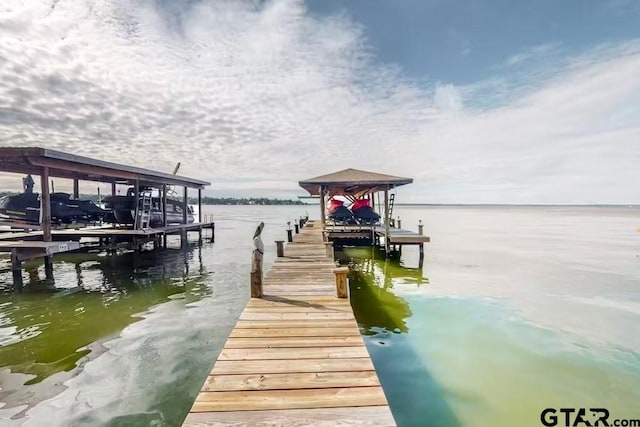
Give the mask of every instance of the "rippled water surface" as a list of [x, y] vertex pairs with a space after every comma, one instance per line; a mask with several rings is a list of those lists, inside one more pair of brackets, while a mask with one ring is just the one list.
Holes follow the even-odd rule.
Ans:
[[[607, 407], [615, 418], [640, 418], [640, 234], [640, 210], [635, 208], [493, 208], [396, 206], [405, 228], [416, 229], [420, 219], [431, 237], [421, 269], [416, 248], [406, 247], [400, 257], [389, 260], [369, 248], [347, 249], [338, 253], [343, 262], [351, 263], [352, 303], [397, 422], [407, 426], [540, 426], [540, 411], [547, 407]], [[285, 238], [286, 221], [306, 214], [317, 215], [317, 207], [207, 206], [205, 211], [216, 218], [216, 242], [180, 249], [177, 239], [167, 251], [111, 256], [101, 253], [56, 255], [55, 283], [64, 290], [53, 293], [37, 279], [45, 274], [39, 264], [26, 264], [25, 293], [10, 293], [11, 273], [6, 258], [0, 264], [0, 342], [0, 425], [180, 425], [247, 299], [252, 234], [258, 221], [265, 221], [266, 267], [274, 258], [273, 240]]]

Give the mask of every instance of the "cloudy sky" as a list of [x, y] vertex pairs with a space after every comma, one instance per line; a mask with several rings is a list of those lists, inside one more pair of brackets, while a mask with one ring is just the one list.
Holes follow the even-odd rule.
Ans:
[[[640, 203], [640, 0], [548, 0], [526, 1], [488, 0], [270, 0], [1, 0], [0, 5], [0, 146], [43, 146], [97, 158], [168, 171], [180, 160], [183, 174], [214, 181], [212, 196], [245, 195], [291, 197], [303, 194], [296, 181], [349, 167], [413, 177], [416, 183], [401, 190], [402, 201], [444, 203]], [[17, 176], [4, 175], [0, 182], [5, 189], [20, 183]]]

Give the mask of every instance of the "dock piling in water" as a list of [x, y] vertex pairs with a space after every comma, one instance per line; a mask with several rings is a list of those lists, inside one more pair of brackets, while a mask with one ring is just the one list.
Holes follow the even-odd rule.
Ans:
[[279, 240], [275, 241], [277, 249], [277, 257], [283, 257], [284, 255], [284, 241], [282, 240]]
[[257, 227], [253, 239], [254, 249], [252, 255], [251, 284], [251, 298], [261, 298], [263, 294], [262, 284], [263, 274], [263, 263], [264, 245], [261, 238], [261, 234], [265, 224], [262, 221]]
[[348, 277], [349, 267], [340, 267], [333, 270], [335, 276], [336, 284], [336, 296], [339, 298], [348, 298]]
[[325, 248], [326, 256], [332, 260], [334, 259], [334, 249], [333, 242], [324, 242]]

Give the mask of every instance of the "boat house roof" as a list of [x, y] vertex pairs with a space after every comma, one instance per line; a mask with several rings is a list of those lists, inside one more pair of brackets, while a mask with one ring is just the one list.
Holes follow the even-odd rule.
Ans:
[[299, 185], [307, 191], [313, 196], [319, 196], [322, 189], [330, 195], [360, 195], [380, 191], [389, 190], [396, 187], [412, 183], [414, 179], [348, 168], [344, 170], [312, 178], [299, 182]]
[[90, 181], [123, 183], [132, 184], [138, 181], [140, 185], [156, 186], [161, 185], [170, 185], [201, 189], [211, 184], [210, 182], [132, 166], [104, 161], [49, 149], [38, 147], [19, 148], [15, 147], [0, 147], [0, 172], [6, 172], [41, 175], [44, 167], [49, 167], [49, 176]]

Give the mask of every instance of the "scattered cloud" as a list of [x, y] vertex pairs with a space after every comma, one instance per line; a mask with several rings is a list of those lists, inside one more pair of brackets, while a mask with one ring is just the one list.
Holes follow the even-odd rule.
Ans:
[[323, 18], [308, 15], [304, 2], [296, 0], [171, 2], [114, 0], [9, 1], [0, 6], [0, 145], [47, 147], [103, 159], [168, 171], [180, 160], [184, 174], [214, 181], [214, 195], [254, 191], [254, 195], [298, 195], [297, 180], [348, 167], [413, 176], [417, 181], [402, 192], [409, 200], [431, 202], [640, 202], [639, 180], [640, 141], [640, 41], [604, 46], [539, 70], [526, 65], [554, 54], [559, 45], [551, 43], [530, 48], [508, 58], [494, 79], [463, 87], [443, 82], [426, 84], [405, 78], [400, 67], [379, 63], [364, 39], [362, 29], [342, 14]]
[[514, 66], [522, 64], [528, 61], [547, 56], [555, 50], [559, 48], [559, 43], [546, 43], [543, 44], [527, 48], [507, 58], [505, 62], [505, 66]]

